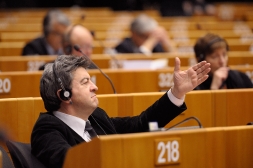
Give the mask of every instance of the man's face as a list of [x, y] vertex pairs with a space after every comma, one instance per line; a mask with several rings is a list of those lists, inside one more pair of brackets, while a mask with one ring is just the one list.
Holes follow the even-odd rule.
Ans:
[[212, 65], [210, 65], [212, 75], [217, 69], [218, 69], [222, 67], [226, 67], [227, 66], [228, 58], [227, 53], [227, 49], [223, 47], [219, 48], [218, 48], [214, 50], [214, 52], [206, 56], [205, 60]]
[[85, 112], [88, 115], [92, 114], [93, 111], [97, 108], [98, 104], [98, 100], [95, 93], [98, 89], [96, 85], [90, 80], [90, 76], [86, 70], [85, 68], [79, 67], [72, 73], [73, 77], [72, 84], [72, 95], [71, 99], [73, 103], [74, 104], [72, 104], [75, 109], [77, 113], [81, 113]]
[[[80, 39], [79, 41], [74, 44], [76, 44], [80, 47], [81, 51], [87, 56], [90, 57], [92, 53], [93, 49], [93, 45], [91, 44], [93, 44], [93, 40], [91, 39]], [[72, 51], [72, 55], [80, 56], [84, 55], [83, 54], [73, 49]]]
[[148, 32], [140, 34], [138, 33], [132, 32], [132, 38], [136, 46], [138, 46], [138, 47], [142, 45], [148, 38], [151, 33], [152, 32]]
[[54, 50], [60, 50], [58, 49], [62, 48], [62, 38], [64, 33], [67, 28], [67, 26], [61, 24], [56, 22], [53, 22], [51, 26], [51, 30], [48, 35], [46, 39], [47, 39], [47, 41]]
[[[89, 30], [85, 29], [84, 27], [78, 26], [72, 31], [71, 38], [71, 43], [74, 45], [78, 45], [83, 53], [87, 56], [90, 57], [92, 53], [93, 49], [93, 38]], [[82, 56], [83, 54], [79, 52], [74, 49], [73, 49], [71, 54], [74, 55], [78, 56]]]

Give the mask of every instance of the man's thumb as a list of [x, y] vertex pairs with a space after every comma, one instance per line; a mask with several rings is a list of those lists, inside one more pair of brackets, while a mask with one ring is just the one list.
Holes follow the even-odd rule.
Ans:
[[180, 60], [177, 56], [175, 59], [175, 64], [174, 71], [177, 72], [175, 71], [180, 71]]

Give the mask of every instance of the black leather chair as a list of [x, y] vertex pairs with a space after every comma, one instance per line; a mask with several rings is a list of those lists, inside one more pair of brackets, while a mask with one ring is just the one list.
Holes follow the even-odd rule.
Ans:
[[2, 168], [15, 168], [9, 156], [8, 155], [8, 154], [2, 146], [0, 146], [0, 150], [2, 154]]
[[18, 168], [45, 168], [45, 167], [36, 157], [31, 154], [31, 145], [28, 143], [24, 143], [12, 141], [11, 142], [10, 140], [6, 142], [6, 144], [8, 148], [13, 162], [15, 167]]

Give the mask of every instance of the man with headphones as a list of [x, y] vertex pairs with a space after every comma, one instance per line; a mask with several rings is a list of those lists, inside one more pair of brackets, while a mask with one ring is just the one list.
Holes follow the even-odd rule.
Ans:
[[30, 42], [23, 48], [22, 55], [59, 55], [63, 54], [62, 45], [62, 39], [63, 35], [67, 28], [70, 24], [70, 22], [67, 16], [59, 10], [50, 10], [45, 16], [43, 20], [43, 36], [39, 37], [35, 39]]
[[194, 47], [194, 50], [197, 61], [200, 62], [204, 60], [211, 64], [211, 71], [210, 71], [208, 79], [204, 82], [195, 88], [195, 90], [207, 90], [212, 89], [210, 90], [222, 89], [245, 88], [252, 88], [253, 86], [252, 82], [251, 81], [247, 75], [241, 72], [235, 70], [231, 70], [228, 66], [228, 57], [227, 53], [229, 49], [229, 47], [225, 39], [222, 38], [217, 35], [209, 33], [205, 35], [205, 36], [198, 39]]
[[[179, 58], [175, 58], [174, 81], [174, 86], [152, 105], [139, 115], [132, 117], [109, 117], [104, 110], [98, 107], [98, 100], [96, 96], [97, 86], [90, 80], [90, 76], [86, 69], [89, 65], [89, 59], [84, 56], [61, 55], [52, 63], [47, 64], [41, 78], [40, 85], [40, 91], [47, 113], [41, 113], [32, 131], [31, 140], [32, 154], [36, 156], [46, 167], [51, 167], [58, 168], [62, 167], [67, 150], [73, 146], [83, 142], [89, 142], [92, 138], [98, 135], [133, 133], [148, 131], [148, 123], [151, 121], [157, 121], [159, 127], [163, 127], [187, 108], [184, 102], [185, 94], [207, 79], [207, 74], [210, 70], [210, 64], [204, 61], [184, 71], [180, 71], [180, 62]], [[85, 158], [85, 151], [83, 150]]]

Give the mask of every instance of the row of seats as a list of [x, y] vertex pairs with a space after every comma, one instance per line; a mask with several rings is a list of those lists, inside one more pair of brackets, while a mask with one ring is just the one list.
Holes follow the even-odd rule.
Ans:
[[[237, 22], [233, 21], [223, 22], [214, 17], [206, 17], [211, 19], [205, 20], [206, 16], [201, 19], [182, 19], [178, 18], [174, 19], [166, 18], [161, 18], [157, 12], [149, 13], [156, 18], [159, 24], [168, 30], [168, 34], [175, 43], [178, 52], [192, 52], [192, 47], [196, 41], [196, 39], [208, 32], [212, 32], [221, 36], [228, 40], [231, 51], [252, 51], [252, 39], [253, 35], [251, 31], [253, 25], [253, 21], [241, 22]], [[135, 13], [127, 13], [113, 12], [105, 9], [105, 16], [101, 17], [101, 12], [96, 16], [88, 12], [87, 17], [85, 14], [81, 14], [85, 11], [81, 9], [76, 12], [65, 10], [66, 13], [73, 19], [73, 23], [77, 23], [82, 24], [89, 29], [95, 32], [94, 53], [100, 54], [106, 52], [108, 48], [114, 48], [117, 44], [117, 43], [130, 34], [129, 27], [130, 22], [136, 15], [142, 12]], [[12, 12], [10, 17], [12, 19], [3, 19], [3, 24], [0, 28], [1, 29], [0, 38], [0, 55], [10, 56], [11, 55], [20, 55], [23, 47], [30, 40], [38, 36], [42, 30], [41, 23], [37, 22], [26, 22], [29, 15], [27, 13], [18, 15], [17, 12]], [[31, 18], [39, 18], [40, 22], [43, 14], [47, 11], [44, 10], [36, 12], [31, 12]], [[103, 22], [96, 19], [96, 17], [105, 20]], [[4, 14], [2, 18], [7, 17]], [[21, 22], [23, 17], [24, 23]], [[200, 16], [195, 18], [201, 18]]]
[[[197, 117], [201, 122], [204, 127], [231, 126], [242, 125], [246, 125], [248, 122], [253, 121], [253, 107], [250, 99], [253, 97], [253, 89], [238, 89], [236, 90], [201, 91], [194, 91], [187, 94], [185, 99], [188, 109], [167, 125], [167, 127], [171, 126], [188, 117], [193, 116]], [[42, 99], [39, 97], [31, 97], [27, 98], [16, 98], [0, 99], [0, 122], [10, 133], [14, 140], [25, 142], [30, 142], [30, 135], [34, 124], [38, 117], [40, 112], [45, 112]], [[133, 116], [139, 114], [165, 93], [163, 92], [155, 92], [151, 93], [138, 93], [99, 95], [97, 96], [99, 100], [99, 106], [109, 113], [107, 114], [112, 117], [121, 116]], [[197, 125], [195, 121], [191, 121], [181, 126]]]
[[[22, 54], [23, 47], [25, 46], [26, 42], [23, 42], [18, 40], [16, 41], [4, 42], [0, 42], [0, 56], [17, 56]], [[241, 38], [235, 39], [227, 40], [228, 42], [230, 51], [253, 51], [253, 46], [252, 37], [251, 35], [249, 41], [247, 37], [245, 39], [247, 40], [239, 39]], [[174, 38], [175, 44], [175, 51], [181, 53], [193, 53], [193, 47], [196, 42], [196, 40], [190, 40], [186, 37], [180, 36]], [[106, 53], [111, 49], [115, 47], [116, 45], [120, 40], [117, 37], [115, 41], [113, 36], [112, 40], [105, 41], [95, 40], [93, 43], [93, 54], [101, 54]]]
[[[205, 30], [180, 31], [168, 31], [168, 35], [176, 44], [181, 42], [196, 42], [196, 41], [199, 37], [203, 36], [208, 33], [212, 33], [217, 34], [226, 39], [227, 39], [228, 43], [238, 42], [241, 43], [252, 42], [252, 34], [250, 30], [249, 31], [242, 29], [241, 28], [241, 32], [236, 32], [236, 30], [213, 30], [209, 31]], [[28, 42], [39, 36], [42, 33], [38, 32], [24, 32], [20, 31], [14, 32], [4, 32], [4, 31], [0, 33], [0, 41], [3, 42]], [[130, 31], [115, 31], [111, 32], [105, 31], [96, 31], [95, 30], [94, 35], [95, 40], [99, 40], [106, 41], [117, 39], [122, 39], [126, 37], [130, 36]]]
[[[26, 73], [20, 72], [7, 72], [0, 74], [0, 97], [13, 97], [9, 99], [0, 99], [0, 111], [9, 113], [0, 113], [0, 122], [10, 133], [13, 139], [23, 142], [30, 142], [30, 136], [32, 128], [38, 116], [40, 111], [45, 111], [42, 100], [39, 97], [39, 80], [41, 76], [41, 72]], [[200, 164], [202, 168], [215, 165], [219, 167], [231, 167], [235, 165], [248, 166], [249, 160], [241, 162], [239, 155], [231, 155], [230, 149], [239, 153], [244, 150], [248, 153], [252, 152], [244, 146], [240, 150], [237, 146], [230, 148], [235, 143], [239, 143], [245, 140], [245, 132], [252, 133], [252, 129], [235, 127], [229, 127], [227, 128], [214, 128], [202, 130], [198, 132], [177, 133], [176, 136], [182, 138], [183, 146], [183, 154], [184, 162], [179, 162], [180, 166]], [[169, 124], [168, 127], [187, 117], [194, 115], [200, 119], [204, 127], [230, 126], [237, 125], [244, 125], [253, 119], [251, 112], [250, 99], [253, 93], [252, 89], [244, 89], [240, 90], [206, 91], [195, 91], [187, 94], [186, 101], [189, 109], [183, 113]], [[150, 161], [142, 163], [143, 157], [138, 157], [134, 150], [143, 151], [146, 155], [151, 151], [150, 155], [154, 153], [153, 148], [145, 152], [146, 146], [150, 146], [156, 142], [158, 138], [170, 138], [176, 134], [169, 133], [167, 134], [155, 135], [149, 139], [150, 135], [140, 134], [135, 137], [126, 135], [120, 138], [118, 135], [93, 141], [87, 149], [89, 150], [99, 143], [106, 144], [102, 150], [111, 149], [109, 156], [112, 152], [112, 146], [119, 147], [117, 153], [113, 153], [119, 158], [115, 164], [119, 167], [139, 167], [160, 166], [153, 164], [154, 157], [144, 157]], [[116, 89], [120, 93], [137, 92], [145, 92], [166, 90], [173, 84], [171, 82], [173, 69], [169, 68], [165, 70], [151, 71], [146, 70], [136, 71], [105, 70], [115, 82]], [[109, 112], [109, 116], [131, 116], [136, 115], [161, 96], [163, 92], [157, 93], [142, 93], [128, 94], [106, 95], [99, 95], [100, 106]], [[1, 33], [1, 40], [7, 39], [8, 42], [0, 42], [0, 55], [19, 55], [21, 50], [20, 46], [24, 45], [24, 41], [17, 42], [8, 35]], [[232, 37], [234, 41], [228, 41], [232, 51], [250, 51], [252, 42], [250, 40], [244, 43], [238, 43], [243, 39], [241, 35], [234, 33], [235, 29], [223, 34], [227, 37]], [[108, 82], [97, 70], [89, 70], [92, 80], [99, 86], [99, 94], [111, 87]], [[9, 67], [11, 62], [22, 62], [22, 67], [28, 69], [29, 66], [36, 66], [42, 64], [42, 62], [36, 63], [30, 62], [29, 58], [22, 58], [18, 61], [13, 56], [12, 60], [3, 58], [1, 63], [0, 68]], [[176, 33], [171, 34], [172, 40], [188, 40], [187, 42], [179, 45], [190, 49], [194, 43], [192, 39], [201, 35], [201, 32], [195, 33], [187, 33], [188, 36], [176, 36]], [[96, 38], [99, 40], [95, 42], [94, 53], [103, 53], [105, 47], [113, 44], [105, 44], [100, 40], [106, 40], [108, 33], [98, 32]], [[70, 160], [66, 160], [65, 167], [73, 167], [73, 162], [78, 163], [74, 161], [73, 156], [81, 156], [80, 151], [83, 149], [79, 147], [78, 152], [74, 149], [70, 151]], [[223, 147], [217, 155], [216, 150], [204, 151], [204, 147], [213, 147], [214, 138], [221, 138], [214, 143]], [[237, 57], [234, 59], [231, 57], [230, 61], [239, 64], [251, 63], [249, 57], [245, 58]], [[101, 62], [99, 58], [96, 60], [95, 56], [93, 60], [99, 64], [108, 66], [110, 60], [112, 62], [112, 55], [101, 59], [105, 62]], [[188, 66], [192, 62], [193, 56], [182, 58], [182, 65]], [[195, 27], [206, 30], [212, 27], [212, 23], [207, 26], [194, 23]], [[196, 146], [199, 149], [197, 153], [190, 153], [195, 156], [190, 158], [185, 151], [193, 150]], [[22, 23], [18, 23], [23, 26], [25, 31], [33, 32], [33, 27]], [[90, 28], [101, 28], [103, 24], [89, 23]], [[213, 165], [213, 161], [225, 156], [227, 157], [224, 162], [218, 162]], [[196, 162], [201, 154], [207, 156], [200, 163]], [[168, 58], [170, 67], [174, 65], [174, 57]], [[42, 61], [49, 62], [55, 59], [55, 57], [47, 57]], [[237, 139], [229, 140], [234, 135], [241, 138], [241, 141], [237, 141]], [[104, 166], [112, 167], [112, 165], [103, 162], [103, 158], [98, 164], [104, 163]], [[12, 24], [16, 26], [12, 29], [16, 31], [19, 27], [18, 24]], [[127, 28], [126, 24], [122, 24], [121, 31]], [[249, 65], [247, 71], [253, 72], [253, 68]], [[85, 22], [88, 20], [83, 20], [76, 17], [78, 22]], [[22, 96], [34, 96], [27, 98], [13, 98]], [[128, 84], [128, 88], [124, 91], [125, 87], [121, 83]], [[14, 69], [18, 67], [16, 63], [12, 64]], [[184, 126], [194, 125], [192, 121]], [[243, 111], [244, 115], [238, 114], [238, 111]], [[158, 23], [170, 25], [162, 21]], [[115, 106], [109, 106], [108, 101]], [[110, 162], [116, 159], [110, 157]], [[147, 143], [142, 143], [144, 138]], [[253, 23], [249, 22], [249, 28]], [[38, 30], [41, 31], [41, 27], [37, 27]], [[132, 144], [131, 148], [126, 144]], [[245, 144], [249, 144], [249, 142], [244, 141]], [[110, 29], [111, 25], [105, 29]], [[8, 65], [3, 63], [8, 61]], [[245, 67], [241, 67], [243, 72]], [[141, 82], [136, 82], [137, 78]], [[137, 163], [135, 159], [140, 159]], [[207, 158], [212, 159], [208, 162]], [[92, 156], [98, 153], [92, 153]], [[245, 39], [250, 39], [250, 36]], [[201, 143], [201, 140], [206, 143]], [[187, 139], [184, 137], [191, 137]]]
[[[130, 70], [108, 69], [103, 70], [111, 79], [113, 83], [117, 93], [123, 93], [146, 92], [156, 92], [160, 91], [167, 90], [173, 85], [173, 74], [174, 68], [165, 68], [167, 69], [151, 70]], [[29, 97], [35, 97], [40, 96], [39, 90], [40, 80], [42, 73], [41, 71], [30, 72], [22, 71], [15, 72], [4, 72], [0, 73], [0, 98], [6, 98]], [[98, 86], [97, 94], [108, 94], [113, 93], [113, 89], [109, 89], [111, 88], [110, 82], [97, 70], [88, 70], [92, 81]], [[250, 77], [253, 82], [253, 65], [250, 66], [231, 66], [231, 69], [239, 70], [243, 72]], [[182, 70], [189, 68], [187, 67], [181, 67]]]
[[[126, 68], [125, 64], [127, 61], [148, 60], [153, 60], [162, 59], [167, 60], [167, 67], [174, 67], [174, 61], [175, 57], [179, 57], [181, 61], [181, 66], [192, 66], [197, 63], [195, 57], [193, 54], [171, 53], [156, 53], [148, 57], [142, 54], [119, 54], [115, 55], [103, 54], [93, 54], [91, 58], [100, 68], [106, 69], [110, 69], [117, 68], [122, 69]], [[0, 72], [19, 71], [36, 71], [44, 64], [49, 62], [53, 62], [56, 58], [56, 56], [25, 56], [27, 57], [19, 56], [11, 56], [13, 57], [5, 56], [0, 56]], [[245, 51], [240, 52], [236, 51], [230, 51], [228, 54], [229, 58], [228, 63], [230, 66], [243, 65], [247, 66], [253, 64], [253, 53]]]

